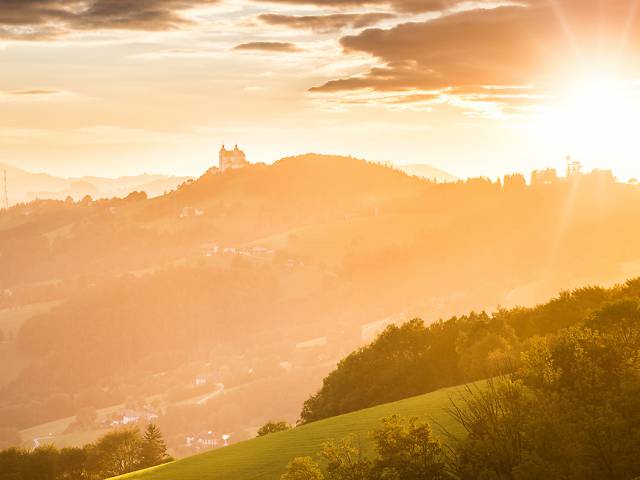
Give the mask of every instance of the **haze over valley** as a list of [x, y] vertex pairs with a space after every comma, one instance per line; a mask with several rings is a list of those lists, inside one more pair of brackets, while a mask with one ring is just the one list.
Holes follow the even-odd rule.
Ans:
[[[105, 432], [128, 410], [157, 418], [172, 453], [179, 456], [205, 448], [189, 438], [211, 431], [229, 436], [230, 443], [245, 439], [270, 417], [296, 421], [303, 402], [344, 355], [373, 339], [384, 327], [419, 317], [429, 323], [456, 314], [522, 305], [530, 307], [564, 289], [595, 284], [612, 285], [640, 272], [640, 229], [634, 220], [640, 212], [640, 186], [617, 182], [609, 171], [574, 172], [567, 179], [547, 171], [535, 173], [528, 185], [522, 175], [509, 175], [497, 182], [482, 178], [443, 184], [409, 175], [394, 168], [357, 159], [313, 154], [283, 159], [275, 163], [212, 170], [154, 199], [136, 191], [121, 199], [39, 200], [14, 207], [2, 213], [1, 319], [3, 364], [1, 421], [3, 428], [27, 447], [44, 438], [61, 446], [84, 442]], [[625, 248], [611, 247], [610, 231]], [[78, 420], [88, 410], [95, 413], [84, 423]]]
[[633, 0], [0, 0], [0, 480], [640, 480], [640, 221], [640, 3]]

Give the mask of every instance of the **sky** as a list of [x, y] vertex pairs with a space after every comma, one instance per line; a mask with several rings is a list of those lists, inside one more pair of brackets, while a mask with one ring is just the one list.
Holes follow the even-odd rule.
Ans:
[[640, 0], [519, 0], [515, 1], [405, 0], [0, 0], [0, 161], [30, 170], [70, 176], [95, 175], [113, 176], [145, 172], [198, 175], [216, 162], [221, 143], [243, 147], [250, 161], [270, 163], [285, 156], [311, 152], [351, 155], [377, 161], [430, 164], [462, 177], [499, 175], [549, 166], [563, 169], [567, 154], [584, 163], [586, 168], [610, 168], [623, 181], [640, 175]]

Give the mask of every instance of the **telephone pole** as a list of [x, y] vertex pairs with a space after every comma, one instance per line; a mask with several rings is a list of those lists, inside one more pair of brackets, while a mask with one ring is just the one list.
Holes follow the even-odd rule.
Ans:
[[7, 172], [5, 168], [4, 173], [4, 188], [3, 205], [3, 209], [8, 209], [9, 207], [8, 193], [7, 182]]

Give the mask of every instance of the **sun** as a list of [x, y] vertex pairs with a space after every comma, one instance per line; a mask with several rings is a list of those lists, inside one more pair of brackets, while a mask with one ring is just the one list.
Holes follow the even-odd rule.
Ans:
[[552, 102], [540, 120], [545, 134], [546, 141], [553, 143], [559, 149], [577, 158], [589, 168], [610, 168], [623, 176], [637, 171], [637, 162], [634, 166], [629, 159], [631, 154], [640, 150], [640, 137], [637, 132], [640, 122], [640, 86], [637, 82], [603, 71], [596, 71], [583, 74], [564, 83], [552, 95]]

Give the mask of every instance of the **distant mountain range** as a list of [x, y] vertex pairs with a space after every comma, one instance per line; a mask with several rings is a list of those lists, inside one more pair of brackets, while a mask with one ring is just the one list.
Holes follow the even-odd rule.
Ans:
[[409, 165], [394, 165], [394, 166], [407, 174], [424, 178], [430, 180], [434, 180], [439, 183], [455, 182], [461, 179], [447, 172], [426, 164], [411, 164]]
[[[144, 191], [150, 197], [158, 196], [174, 189], [179, 185], [194, 177], [153, 174], [145, 174], [113, 178], [89, 176], [70, 178], [60, 177], [44, 173], [34, 173], [8, 164], [0, 163], [0, 184], [3, 180], [3, 175], [6, 170], [8, 189], [9, 205], [31, 201], [35, 199], [64, 199], [69, 196], [77, 201], [87, 195], [95, 199], [100, 198], [123, 197], [134, 191]], [[393, 165], [398, 169], [410, 175], [432, 180], [440, 183], [456, 181], [460, 179], [447, 172], [425, 164], [414, 164], [410, 165]]]
[[157, 196], [174, 189], [191, 177], [148, 174], [111, 178], [87, 176], [76, 178], [69, 178], [59, 177], [44, 173], [34, 173], [9, 165], [0, 163], [0, 182], [2, 182], [5, 170], [7, 177], [7, 189], [10, 204], [26, 202], [36, 199], [63, 199], [69, 196], [76, 200], [78, 200], [89, 194], [92, 198], [105, 198], [126, 196], [133, 191], [145, 191], [149, 197]]

